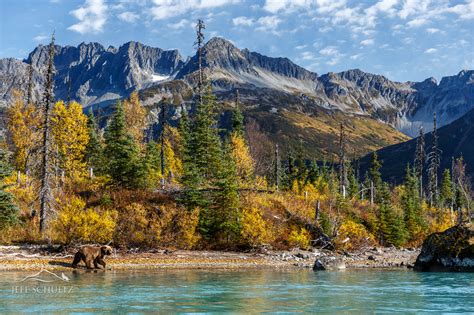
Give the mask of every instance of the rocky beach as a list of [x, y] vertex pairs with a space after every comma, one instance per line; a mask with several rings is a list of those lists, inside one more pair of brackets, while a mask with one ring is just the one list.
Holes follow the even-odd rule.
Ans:
[[[412, 267], [419, 253], [419, 249], [397, 249], [393, 247], [387, 248], [376, 247], [356, 252], [336, 253], [331, 251], [314, 249], [310, 251], [297, 250], [285, 251], [278, 251], [266, 250], [255, 252], [199, 251], [171, 250], [167, 249], [144, 251], [136, 249], [115, 251], [113, 255], [106, 259], [108, 269], [149, 269], [172, 268], [221, 268], [225, 269], [252, 268], [312, 268], [317, 259], [336, 258], [343, 261], [347, 269], [368, 268], [382, 268], [386, 269], [399, 268], [407, 269]], [[75, 248], [60, 251], [37, 245], [23, 245], [19, 246], [0, 246], [0, 270], [59, 270], [70, 269]], [[80, 265], [79, 270], [85, 270], [84, 265]]]

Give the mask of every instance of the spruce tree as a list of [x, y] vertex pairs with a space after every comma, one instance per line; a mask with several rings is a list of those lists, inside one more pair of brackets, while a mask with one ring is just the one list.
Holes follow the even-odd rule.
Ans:
[[401, 198], [401, 205], [404, 212], [404, 219], [408, 235], [407, 236], [411, 239], [415, 238], [417, 233], [425, 229], [426, 225], [424, 221], [422, 214], [422, 210], [421, 199], [419, 195], [419, 187], [418, 176], [414, 169], [413, 170], [408, 166], [407, 166], [404, 185], [404, 191]]
[[91, 108], [88, 117], [88, 122], [87, 124], [89, 137], [89, 141], [86, 148], [85, 157], [86, 162], [88, 167], [96, 173], [100, 173], [102, 169], [104, 163], [103, 158], [103, 146], [98, 131], [98, 127], [94, 113]]
[[389, 245], [400, 246], [405, 243], [406, 237], [406, 229], [403, 217], [396, 213], [391, 202], [391, 195], [389, 187], [387, 183], [383, 183], [380, 188], [379, 193], [379, 229], [380, 243], [383, 245]]
[[230, 144], [225, 144], [223, 150], [223, 160], [222, 160], [224, 167], [221, 168], [216, 185], [218, 189], [216, 192], [213, 200], [216, 207], [216, 211], [213, 215], [217, 220], [215, 227], [217, 230], [210, 234], [220, 235], [228, 241], [240, 235], [240, 230], [241, 214], [239, 208], [238, 179], [235, 161], [232, 156]]
[[360, 185], [357, 179], [354, 169], [350, 163], [346, 166], [346, 167], [348, 175], [348, 182], [347, 195], [351, 198], [357, 197], [357, 193], [360, 191]]
[[204, 181], [203, 184], [206, 186], [213, 186], [213, 182], [217, 177], [222, 166], [221, 161], [221, 145], [217, 125], [217, 104], [215, 95], [212, 92], [211, 86], [209, 84], [203, 97], [203, 103], [197, 109], [192, 131], [193, 153], [196, 157], [196, 165], [198, 170]]
[[0, 230], [6, 227], [16, 223], [18, 220], [18, 215], [19, 209], [15, 203], [14, 196], [10, 193], [5, 190], [6, 186], [2, 183], [4, 179], [11, 174], [12, 170], [8, 162], [7, 154], [4, 149], [0, 149], [0, 182], [2, 182], [0, 189]]
[[374, 191], [374, 196], [373, 196], [376, 203], [380, 202], [381, 195], [380, 191], [383, 183], [380, 170], [382, 166], [382, 165], [378, 159], [378, 156], [376, 152], [372, 153], [371, 164], [369, 171], [369, 176], [370, 182], [366, 183], [370, 186], [366, 187], [370, 189], [371, 185], [373, 185]]
[[160, 161], [161, 159], [157, 144], [152, 138], [146, 145], [144, 163], [144, 167], [147, 171], [148, 176], [148, 182], [147, 186], [150, 185], [156, 187], [157, 182], [153, 182], [159, 177], [156, 175], [162, 176], [160, 165]]
[[232, 133], [236, 134], [243, 137], [244, 133], [244, 117], [240, 109], [239, 92], [237, 89], [236, 94], [235, 107], [232, 113]]
[[440, 191], [440, 202], [444, 207], [449, 208], [452, 206], [454, 198], [454, 191], [453, 184], [451, 180], [451, 174], [449, 170], [450, 169], [445, 169], [442, 176], [442, 179]]
[[115, 112], [109, 126], [107, 127], [105, 135], [105, 141], [104, 156], [107, 160], [106, 170], [115, 185], [130, 188], [138, 188], [143, 186], [145, 182], [145, 169], [141, 160], [139, 148], [132, 135], [127, 132], [123, 107], [119, 100], [116, 106]]

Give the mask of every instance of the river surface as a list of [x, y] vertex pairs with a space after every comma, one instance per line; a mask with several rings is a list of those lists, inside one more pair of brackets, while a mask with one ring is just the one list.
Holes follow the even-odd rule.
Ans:
[[302, 313], [395, 313], [474, 313], [474, 273], [420, 273], [409, 271], [350, 270], [338, 272], [314, 272], [310, 270], [285, 271], [248, 269], [235, 271], [223, 270], [175, 270], [87, 272], [55, 271], [54, 275], [44, 272], [33, 278], [25, 278], [38, 272], [0, 272], [0, 313], [71, 313], [80, 314], [97, 312], [104, 313], [250, 313], [264, 312]]

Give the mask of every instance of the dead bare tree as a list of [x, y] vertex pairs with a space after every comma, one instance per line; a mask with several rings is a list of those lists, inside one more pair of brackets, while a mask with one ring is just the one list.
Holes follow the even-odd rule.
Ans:
[[42, 152], [41, 175], [40, 204], [40, 232], [44, 233], [49, 215], [50, 213], [53, 200], [51, 178], [52, 180], [51, 165], [51, 118], [51, 112], [54, 100], [53, 90], [54, 86], [54, 63], [55, 47], [54, 43], [55, 39], [53, 32], [49, 46], [48, 63], [45, 81], [45, 87], [43, 105], [43, 127]]

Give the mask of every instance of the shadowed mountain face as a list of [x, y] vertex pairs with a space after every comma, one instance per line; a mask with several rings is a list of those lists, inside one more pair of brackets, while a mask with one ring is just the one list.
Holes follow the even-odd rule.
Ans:
[[[466, 163], [466, 172], [474, 181], [474, 109], [450, 124], [438, 129], [438, 137], [439, 147], [441, 151], [441, 160], [440, 175], [445, 168], [451, 168], [452, 157], [457, 158], [463, 156]], [[413, 165], [415, 155], [416, 143], [416, 138], [406, 142], [397, 144], [381, 149], [377, 151], [379, 159], [383, 162], [381, 171], [384, 177], [384, 179], [392, 183], [401, 183], [404, 177], [407, 164]], [[433, 140], [432, 133], [425, 134], [425, 149], [427, 153], [430, 152]], [[370, 160], [370, 154], [361, 159], [360, 164], [362, 172], [369, 168]], [[427, 178], [426, 173], [423, 177]], [[427, 170], [427, 166], [425, 166], [425, 171]]]
[[[212, 83], [213, 89], [224, 108], [232, 107], [235, 93], [239, 88], [243, 110], [248, 118], [255, 119], [273, 141], [293, 143], [305, 141], [307, 153], [322, 156], [325, 152], [334, 153], [333, 135], [341, 122], [353, 127], [353, 155], [359, 155], [380, 147], [406, 140], [399, 130], [414, 136], [421, 124], [430, 127], [432, 112], [436, 111], [440, 117], [440, 124], [444, 125], [461, 116], [474, 106], [473, 71], [462, 71], [458, 75], [441, 79], [439, 86], [433, 78], [420, 82], [394, 82], [382, 76], [355, 70], [318, 75], [299, 66], [286, 58], [273, 58], [235, 47], [231, 42], [221, 38], [211, 38], [202, 49], [203, 63], [206, 79]], [[85, 106], [96, 105], [107, 111], [108, 106], [116, 100], [127, 96], [134, 90], [139, 90], [144, 105], [149, 107], [172, 95], [176, 105], [183, 103], [192, 103], [197, 77], [197, 55], [184, 61], [176, 49], [167, 51], [130, 41], [118, 48], [110, 47], [106, 49], [98, 43], [81, 44], [77, 47], [67, 46], [56, 46], [56, 62], [55, 93], [57, 98], [65, 99], [69, 96]], [[7, 104], [14, 88], [25, 90], [27, 63], [34, 66], [34, 94], [36, 101], [42, 97], [42, 76], [47, 58], [47, 46], [40, 45], [23, 61], [12, 59], [0, 59], [0, 103]], [[371, 131], [356, 126], [367, 126]], [[173, 117], [179, 118], [179, 113]]]

